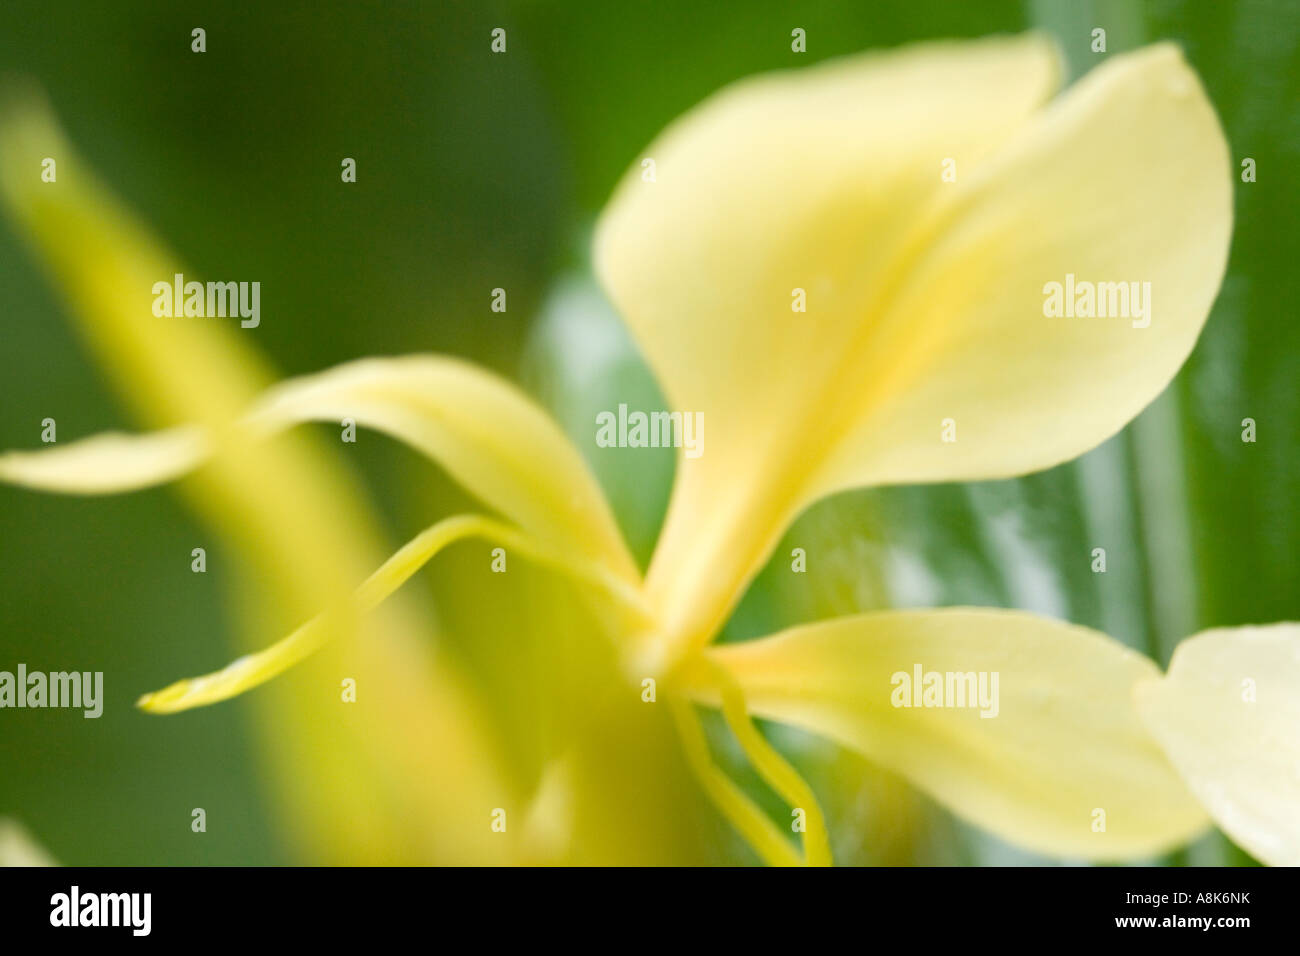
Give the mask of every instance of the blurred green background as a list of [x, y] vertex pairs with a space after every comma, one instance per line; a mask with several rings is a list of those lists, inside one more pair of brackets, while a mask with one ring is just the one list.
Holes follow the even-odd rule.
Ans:
[[[881, 606], [973, 603], [1028, 608], [1100, 628], [1166, 663], [1176, 641], [1204, 627], [1300, 619], [1296, 550], [1300, 539], [1300, 349], [1296, 166], [1300, 156], [1300, 9], [1290, 0], [1118, 2], [909, 0], [709, 3], [675, 0], [574, 3], [58, 2], [8, 0], [0, 20], [0, 73], [38, 80], [85, 158], [188, 264], [205, 276], [261, 280], [263, 321], [254, 342], [288, 375], [367, 355], [443, 350], [472, 358], [517, 379], [550, 406], [592, 460], [640, 561], [648, 557], [672, 481], [671, 453], [593, 448], [589, 436], [597, 409], [656, 402], [655, 385], [588, 276], [589, 227], [617, 179], [666, 123], [731, 79], [908, 40], [1046, 28], [1057, 36], [1076, 75], [1103, 59], [1088, 50], [1093, 27], [1107, 28], [1109, 54], [1161, 38], [1182, 44], [1222, 117], [1235, 162], [1254, 157], [1259, 181], [1235, 186], [1237, 219], [1228, 277], [1196, 352], [1168, 392], [1123, 433], [1079, 461], [1024, 480], [840, 494], [801, 517], [777, 555], [801, 545], [812, 557], [807, 575], [764, 573], [728, 625], [727, 638], [752, 637], [801, 620]], [[80, 864], [292, 863], [255, 755], [246, 700], [160, 720], [130, 708], [136, 694], [225, 663], [232, 655], [229, 573], [218, 547], [167, 489], [99, 500], [45, 496], [0, 487], [0, 668], [103, 670], [109, 700], [99, 721], [69, 710], [0, 712], [0, 816], [16, 816], [59, 861]], [[6, 220], [0, 221], [0, 448], [38, 446], [42, 418], [56, 418], [61, 441], [132, 424], [79, 343], [57, 297]], [[795, 732], [773, 732], [825, 798], [841, 863], [1046, 863], [963, 826], [891, 777]], [[352, 454], [396, 545], [427, 523], [427, 502], [460, 494], [412, 454], [374, 439]], [[1250, 862], [1222, 836], [1214, 834], [1163, 862], [1203, 864]], [[189, 807], [223, 819], [220, 836], [191, 834]], [[418, 581], [456, 621], [457, 593], [425, 576]], [[209, 573], [190, 573], [190, 548], [208, 546]], [[492, 28], [507, 29], [508, 55], [488, 54]], [[339, 183], [341, 158], [357, 159], [357, 184]], [[207, 29], [207, 53], [190, 53], [190, 29]], [[1091, 573], [1091, 550], [1107, 548], [1108, 573]], [[489, 310], [492, 288], [508, 289], [508, 312]], [[807, 30], [808, 53], [790, 52], [792, 28]], [[1244, 417], [1259, 423], [1256, 444], [1239, 440]]]

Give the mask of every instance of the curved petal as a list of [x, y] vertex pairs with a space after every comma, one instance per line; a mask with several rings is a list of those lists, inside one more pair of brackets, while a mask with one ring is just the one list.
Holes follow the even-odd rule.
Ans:
[[[648, 589], [669, 614], [668, 641], [679, 651], [708, 641], [797, 511], [822, 495], [850, 486], [1006, 476], [1044, 468], [1088, 450], [1122, 427], [1164, 387], [1192, 348], [1221, 280], [1230, 232], [1231, 192], [1226, 142], [1198, 80], [1173, 47], [1162, 46], [1110, 59], [1058, 100], [1039, 110], [1054, 85], [1055, 61], [1042, 42], [1031, 38], [927, 46], [737, 85], [673, 127], [647, 151], [657, 161], [655, 183], [633, 176], [620, 188], [602, 222], [595, 247], [599, 272], [676, 407], [705, 413], [708, 439], [701, 457], [681, 460], [668, 520], [648, 576]], [[1150, 282], [1151, 322], [1141, 329], [1125, 318], [1050, 318], [1044, 314], [1045, 285], [1071, 276], [1092, 283]], [[807, 313], [791, 311], [794, 289], [806, 292]], [[943, 181], [944, 159], [954, 159], [955, 181]], [[944, 419], [953, 419], [956, 441], [944, 441]]]
[[1176, 649], [1166, 678], [1141, 683], [1137, 689], [1138, 712], [1173, 764], [1218, 824], [1231, 837], [1261, 861], [1274, 865], [1300, 866], [1300, 623], [1209, 630], [1183, 641]]
[[[870, 369], [863, 411], [815, 484], [819, 494], [850, 486], [1002, 478], [1050, 467], [1089, 451], [1123, 427], [1166, 387], [1194, 347], [1223, 278], [1231, 234], [1232, 193], [1227, 142], [1199, 80], [1173, 45], [1164, 44], [1112, 59], [1086, 77], [945, 197], [926, 226], [932, 234], [892, 299], [877, 342], [888, 346]], [[1048, 316], [1049, 283], [1075, 286], [1075, 314]], [[944, 418], [954, 419], [957, 441], [942, 442], [940, 427]], [[1086, 290], [1091, 282], [1094, 316], [1082, 315]]]
[[[806, 728], [836, 740], [901, 775], [964, 818], [1030, 849], [1059, 856], [1106, 860], [1149, 855], [1185, 842], [1207, 824], [1205, 814], [1139, 721], [1132, 699], [1134, 685], [1159, 674], [1153, 662], [1096, 632], [1018, 611], [959, 608], [865, 614], [796, 628], [765, 639], [711, 648], [708, 655], [736, 678], [754, 715]], [[719, 697], [700, 664], [684, 674], [693, 695], [716, 704]], [[938, 674], [938, 691], [929, 685]]]
[[612, 570], [636, 581], [638, 573], [604, 496], [585, 462], [552, 419], [514, 384], [458, 359], [430, 355], [361, 360], [275, 386], [258, 404], [248, 419], [255, 426], [275, 431], [303, 421], [338, 421], [347, 416], [411, 445], [442, 465], [464, 488], [543, 541], [605, 562]]
[[[287, 381], [269, 390], [243, 419], [247, 440], [264, 437], [304, 422], [350, 419], [410, 444], [446, 468], [462, 486], [539, 538], [571, 553], [597, 559], [630, 582], [637, 579], [636, 569], [598, 484], [572, 445], [546, 414], [513, 385], [467, 363], [437, 356], [359, 360], [324, 372]], [[171, 480], [200, 465], [212, 449], [204, 431], [191, 426], [140, 436], [104, 435], [36, 452], [11, 452], [0, 456], [0, 480], [49, 491], [95, 493], [128, 491]]]
[[32, 452], [13, 451], [0, 454], [0, 481], [42, 491], [69, 494], [106, 494], [127, 492], [155, 486], [180, 478], [197, 467], [212, 452], [202, 430], [192, 426], [178, 427], [144, 435], [106, 433]]

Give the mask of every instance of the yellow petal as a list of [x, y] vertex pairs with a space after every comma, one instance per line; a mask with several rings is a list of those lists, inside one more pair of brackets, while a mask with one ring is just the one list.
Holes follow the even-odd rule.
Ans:
[[1176, 649], [1167, 676], [1138, 685], [1137, 710], [1174, 765], [1220, 827], [1259, 860], [1274, 865], [1300, 866], [1300, 624], [1286, 623], [1263, 626], [1208, 630], [1182, 642]]
[[[242, 442], [251, 442], [304, 422], [354, 420], [359, 426], [375, 428], [412, 445], [443, 466], [467, 489], [540, 539], [570, 552], [599, 560], [631, 582], [638, 574], [602, 493], [580, 456], [552, 420], [513, 385], [467, 363], [445, 357], [414, 356], [400, 358], [358, 360], [315, 375], [288, 380], [267, 392], [243, 419]], [[126, 491], [174, 479], [202, 463], [213, 444], [199, 427], [187, 426], [141, 436], [104, 435], [36, 452], [12, 452], [0, 456], [0, 480], [49, 491], [95, 493]]]
[[72, 494], [104, 494], [128, 492], [175, 480], [197, 467], [210, 452], [202, 430], [195, 427], [181, 426], [145, 435], [108, 433], [31, 452], [7, 452], [0, 455], [0, 481], [42, 491]]
[[639, 575], [601, 490], [580, 455], [552, 419], [516, 386], [469, 363], [441, 356], [411, 356], [399, 358], [361, 360], [278, 385], [260, 401], [248, 420], [255, 426], [274, 431], [304, 421], [339, 421], [347, 416], [411, 445], [441, 464], [465, 489], [510, 518], [541, 541], [606, 562], [612, 570], [634, 581]]
[[58, 865], [53, 858], [16, 819], [0, 816], [0, 867], [48, 867]]
[[[1205, 814], [1140, 722], [1131, 697], [1136, 683], [1159, 675], [1153, 662], [1096, 632], [1021, 612], [963, 608], [873, 613], [799, 627], [765, 639], [713, 648], [708, 655], [735, 676], [754, 715], [802, 727], [834, 739], [901, 775], [964, 818], [1026, 848], [1058, 856], [1106, 860], [1154, 854], [1184, 842], [1207, 825]], [[910, 694], [918, 666], [924, 692], [929, 674], [941, 674], [943, 695], [932, 700], [967, 706], [901, 706], [926, 699]], [[683, 675], [696, 696], [715, 704], [720, 700], [701, 664]], [[974, 675], [976, 695], [962, 699], [947, 687], [949, 675]], [[985, 675], [983, 703], [978, 700], [979, 675]]]
[[[796, 512], [823, 494], [853, 486], [1007, 476], [1043, 468], [1084, 452], [1118, 430], [1163, 388], [1192, 348], [1219, 285], [1230, 233], [1231, 193], [1226, 142], [1196, 77], [1171, 46], [1111, 58], [1058, 100], [1043, 107], [1056, 79], [1056, 59], [1042, 41], [1028, 38], [931, 45], [740, 83], [668, 129], [643, 155], [656, 159], [655, 182], [642, 181], [637, 167], [617, 192], [600, 225], [595, 250], [598, 270], [676, 409], [704, 412], [704, 454], [681, 459], [667, 523], [648, 575], [648, 591], [668, 615], [667, 641], [676, 654], [709, 640]], [[1043, 287], [1068, 275], [1092, 282], [1150, 282], [1154, 317], [1146, 329], [1121, 318], [1047, 318]], [[807, 312], [792, 311], [794, 290], [806, 293]], [[956, 442], [942, 441], [944, 419], [954, 420]], [[956, 180], [942, 178], [949, 158]]]
[[[941, 198], [924, 228], [929, 235], [895, 294], [877, 344], [885, 346], [879, 361], [870, 364], [865, 411], [817, 481], [819, 494], [857, 485], [1002, 478], [1050, 467], [1089, 451], [1123, 427], [1166, 387], [1195, 345], [1224, 275], [1232, 223], [1232, 185], [1227, 142], [1199, 80], [1174, 45], [1163, 44], [1111, 59], [1092, 72]], [[1047, 317], [1044, 286], [1073, 276], [1076, 282], [1139, 284], [1144, 311], [1130, 299], [1128, 315], [1113, 315], [1123, 304], [1119, 290], [1109, 317]], [[944, 418], [954, 419], [957, 441], [940, 441]]]

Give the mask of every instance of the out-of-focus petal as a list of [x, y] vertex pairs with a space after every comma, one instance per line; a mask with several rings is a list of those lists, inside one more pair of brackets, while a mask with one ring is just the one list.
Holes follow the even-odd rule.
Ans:
[[177, 427], [143, 435], [106, 433], [29, 452], [13, 451], [0, 454], [0, 481], [41, 491], [74, 494], [107, 494], [127, 492], [150, 487], [180, 478], [198, 466], [210, 452], [202, 430], [192, 426]]
[[53, 858], [18, 821], [11, 818], [0, 817], [0, 867], [49, 867], [58, 865]]
[[[247, 575], [240, 598], [258, 605], [244, 636], [254, 648], [316, 614], [353, 588], [381, 561], [385, 550], [356, 487], [323, 448], [296, 435], [274, 442], [223, 444], [236, 420], [273, 379], [250, 344], [258, 332], [210, 319], [153, 315], [153, 285], [187, 271], [82, 162], [39, 100], [29, 99], [0, 107], [0, 200], [51, 275], [106, 374], [140, 419], [153, 428], [192, 423], [209, 428], [216, 447], [208, 464], [180, 487], [205, 521], [235, 546]], [[336, 641], [256, 699], [273, 781], [286, 801], [285, 828], [310, 858], [361, 863], [502, 859], [509, 846], [485, 824], [489, 809], [507, 799], [491, 737], [467, 690], [446, 667], [434, 664], [429, 624], [385, 607], [371, 623], [377, 634], [366, 642]], [[176, 448], [163, 439], [135, 462], [156, 467]], [[58, 180], [48, 184], [39, 178], [44, 156], [58, 159]], [[339, 690], [342, 678], [357, 681], [358, 704], [342, 703]]]
[[[282, 382], [265, 393], [241, 419], [241, 429], [223, 431], [229, 447], [257, 440], [304, 422], [353, 420], [359, 426], [375, 428], [418, 449], [445, 468], [467, 490], [542, 541], [601, 562], [632, 583], [639, 575], [601, 490], [580, 455], [546, 413], [513, 385], [466, 362], [437, 355], [357, 360], [320, 373]], [[174, 479], [202, 463], [215, 442], [200, 428], [187, 426], [143, 436], [104, 435], [36, 452], [11, 452], [0, 456], [0, 480], [49, 491], [92, 493], [125, 491]]]
[[308, 420], [340, 420], [347, 416], [411, 445], [442, 465], [465, 489], [519, 524], [541, 541], [605, 562], [612, 570], [634, 580], [639, 576], [602, 492], [580, 455], [551, 418], [514, 385], [467, 362], [441, 356], [413, 356], [397, 358], [360, 360], [314, 375], [281, 383], [265, 396], [248, 419], [256, 426], [275, 430]]
[[1137, 710], [1174, 765], [1223, 831], [1260, 860], [1273, 865], [1300, 866], [1300, 623], [1281, 623], [1266, 626], [1217, 629], [1201, 633], [1182, 642], [1175, 650], [1167, 676], [1144, 682], [1137, 687]]

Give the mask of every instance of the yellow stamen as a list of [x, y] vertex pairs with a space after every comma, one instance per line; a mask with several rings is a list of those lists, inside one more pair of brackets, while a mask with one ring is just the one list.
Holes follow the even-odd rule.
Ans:
[[161, 690], [141, 696], [136, 706], [151, 713], [172, 713], [225, 700], [276, 677], [323, 646], [337, 630], [342, 615], [369, 611], [384, 601], [440, 551], [457, 540], [473, 537], [488, 538], [507, 545], [541, 565], [553, 568], [600, 589], [645, 618], [646, 612], [639, 593], [622, 579], [597, 566], [575, 559], [542, 545], [506, 524], [479, 515], [460, 515], [438, 522], [410, 541], [383, 564], [341, 606], [321, 613], [285, 638], [257, 653], [240, 658], [221, 670], [191, 679], [181, 680]]
[[668, 700], [689, 765], [710, 799], [766, 864], [776, 866], [800, 866], [803, 862], [773, 822], [712, 762], [702, 728], [689, 701], [674, 696]]
[[814, 793], [795, 768], [779, 754], [755, 727], [749, 715], [742, 690], [737, 682], [721, 666], [713, 666], [721, 693], [724, 717], [750, 761], [765, 782], [791, 806], [804, 811], [806, 828], [802, 835], [804, 854], [807, 864], [813, 866], [832, 866], [832, 857], [824, 815]]

